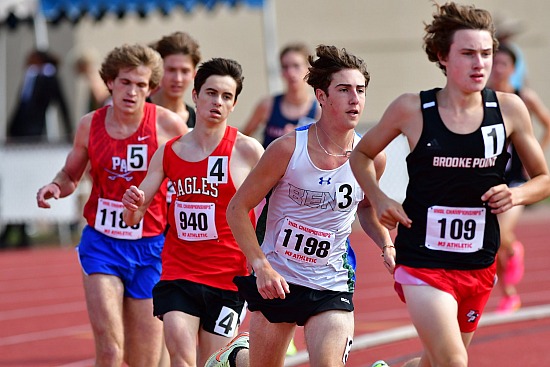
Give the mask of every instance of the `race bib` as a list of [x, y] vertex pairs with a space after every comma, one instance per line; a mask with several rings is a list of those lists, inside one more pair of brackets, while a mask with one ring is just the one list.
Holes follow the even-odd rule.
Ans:
[[426, 236], [426, 247], [430, 249], [444, 251], [462, 253], [471, 253], [480, 250], [483, 246], [486, 209], [480, 208], [433, 206], [428, 209]]
[[132, 226], [128, 226], [123, 219], [123, 211], [124, 207], [122, 203], [117, 201], [99, 198], [94, 227], [97, 231], [111, 237], [121, 239], [128, 239], [133, 240], [142, 238], [143, 223], [143, 219], [138, 223]]
[[282, 256], [291, 260], [312, 265], [327, 265], [330, 253], [335, 240], [335, 233], [310, 226], [297, 222], [286, 217], [277, 240], [276, 247], [276, 251]]
[[218, 238], [215, 222], [215, 203], [186, 202], [176, 201], [170, 205], [175, 205], [174, 209], [175, 221], [175, 225], [177, 230], [178, 238], [187, 241], [198, 241], [214, 239]]

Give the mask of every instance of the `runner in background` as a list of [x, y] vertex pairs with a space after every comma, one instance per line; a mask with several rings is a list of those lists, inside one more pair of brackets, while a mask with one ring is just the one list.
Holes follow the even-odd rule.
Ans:
[[[522, 279], [524, 271], [524, 245], [516, 238], [515, 229], [525, 207], [522, 205], [518, 205], [505, 212], [498, 215], [501, 237], [501, 246], [498, 252], [497, 272], [499, 279], [498, 283], [502, 291], [503, 295], [497, 307], [497, 313], [507, 313], [515, 311], [521, 307], [521, 301], [516, 286]], [[535, 91], [526, 86], [515, 88], [510, 81], [514, 72], [517, 59], [513, 49], [505, 44], [500, 44], [498, 51], [494, 54], [492, 71], [488, 83], [488, 87], [496, 91], [511, 93], [519, 95], [529, 111], [542, 126], [544, 131], [541, 141], [541, 145], [544, 151], [550, 144], [550, 112]], [[522, 186], [529, 178], [513, 144], [509, 144], [508, 148], [511, 158], [506, 167], [505, 176], [506, 182], [509, 187]]]
[[152, 288], [160, 278], [161, 264], [160, 256], [164, 241], [163, 231], [166, 225], [166, 189], [157, 192], [142, 221], [131, 226], [126, 225], [122, 219], [122, 195], [130, 185], [139, 185], [145, 176], [154, 152], [170, 138], [184, 134], [188, 129], [178, 115], [162, 107], [146, 102], [146, 97], [159, 83], [162, 76], [162, 59], [156, 51], [144, 45], [126, 45], [113, 49], [104, 59], [100, 73], [112, 96], [112, 104], [84, 115], [78, 125], [73, 145], [64, 165], [51, 182], [40, 188], [37, 194], [38, 207], [50, 208], [48, 200], [66, 197], [75, 191], [85, 171], [89, 170], [93, 188], [84, 209], [84, 216], [87, 222], [77, 249], [82, 271], [88, 313], [95, 340], [96, 366], [119, 366], [124, 362], [131, 366], [149, 367], [158, 365], [161, 353], [162, 337], [162, 323], [153, 317]]
[[188, 34], [184, 32], [175, 32], [171, 34], [163, 37], [151, 46], [162, 56], [163, 60], [164, 73], [159, 87], [150, 98], [151, 102], [169, 109], [179, 115], [189, 128], [194, 128], [196, 119], [194, 107], [188, 104], [184, 100], [184, 96], [188, 88], [192, 83], [196, 72], [196, 68], [201, 59], [201, 55], [199, 44]]
[[266, 97], [260, 101], [242, 131], [246, 135], [252, 136], [259, 128], [263, 127], [263, 145], [265, 149], [275, 139], [295, 129], [296, 127], [306, 125], [318, 119], [321, 111], [318, 103], [304, 79], [308, 70], [308, 58], [310, 52], [306, 45], [301, 43], [295, 43], [285, 46], [280, 53], [280, 59], [282, 74], [286, 87], [285, 93]]

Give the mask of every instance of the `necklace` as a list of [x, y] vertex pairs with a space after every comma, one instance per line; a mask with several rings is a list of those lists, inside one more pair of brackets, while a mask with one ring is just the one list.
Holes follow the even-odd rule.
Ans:
[[[330, 156], [339, 157], [344, 157], [349, 158], [350, 155], [352, 151], [346, 149], [342, 147], [331, 139], [329, 135], [321, 128], [321, 129], [330, 140], [330, 141], [341, 149], [345, 153], [341, 154], [336, 154], [328, 152], [322, 145], [319, 138], [318, 133], [318, 126], [316, 122], [315, 127], [315, 131], [317, 140], [319, 145], [326, 154]], [[352, 137], [352, 142], [353, 140], [353, 135]], [[353, 142], [352, 145], [353, 147]]]

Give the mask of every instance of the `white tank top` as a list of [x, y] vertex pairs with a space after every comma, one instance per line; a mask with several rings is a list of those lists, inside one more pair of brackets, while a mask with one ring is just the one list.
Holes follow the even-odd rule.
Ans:
[[[262, 249], [273, 268], [290, 283], [320, 290], [353, 291], [354, 264], [349, 264], [347, 254], [348, 248], [346, 240], [351, 232], [351, 226], [354, 220], [358, 203], [365, 197], [353, 175], [348, 161], [336, 169], [330, 170], [320, 169], [313, 164], [307, 151], [308, 135], [308, 128], [296, 131], [296, 146], [285, 173], [283, 177], [273, 189], [269, 201], [266, 231]], [[360, 137], [356, 134], [354, 140], [354, 145], [359, 141]]]

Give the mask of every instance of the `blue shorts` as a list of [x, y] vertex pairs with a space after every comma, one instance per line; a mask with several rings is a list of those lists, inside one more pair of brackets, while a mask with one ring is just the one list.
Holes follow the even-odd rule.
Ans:
[[100, 233], [90, 226], [86, 226], [83, 230], [80, 242], [76, 249], [78, 253], [80, 263], [83, 270], [86, 275], [101, 273], [115, 276], [121, 279], [125, 287], [124, 296], [139, 299], [145, 299], [152, 298], [152, 289], [159, 280], [161, 271], [161, 254], [164, 242], [164, 235], [143, 238], [138, 240], [128, 240], [112, 238]]

